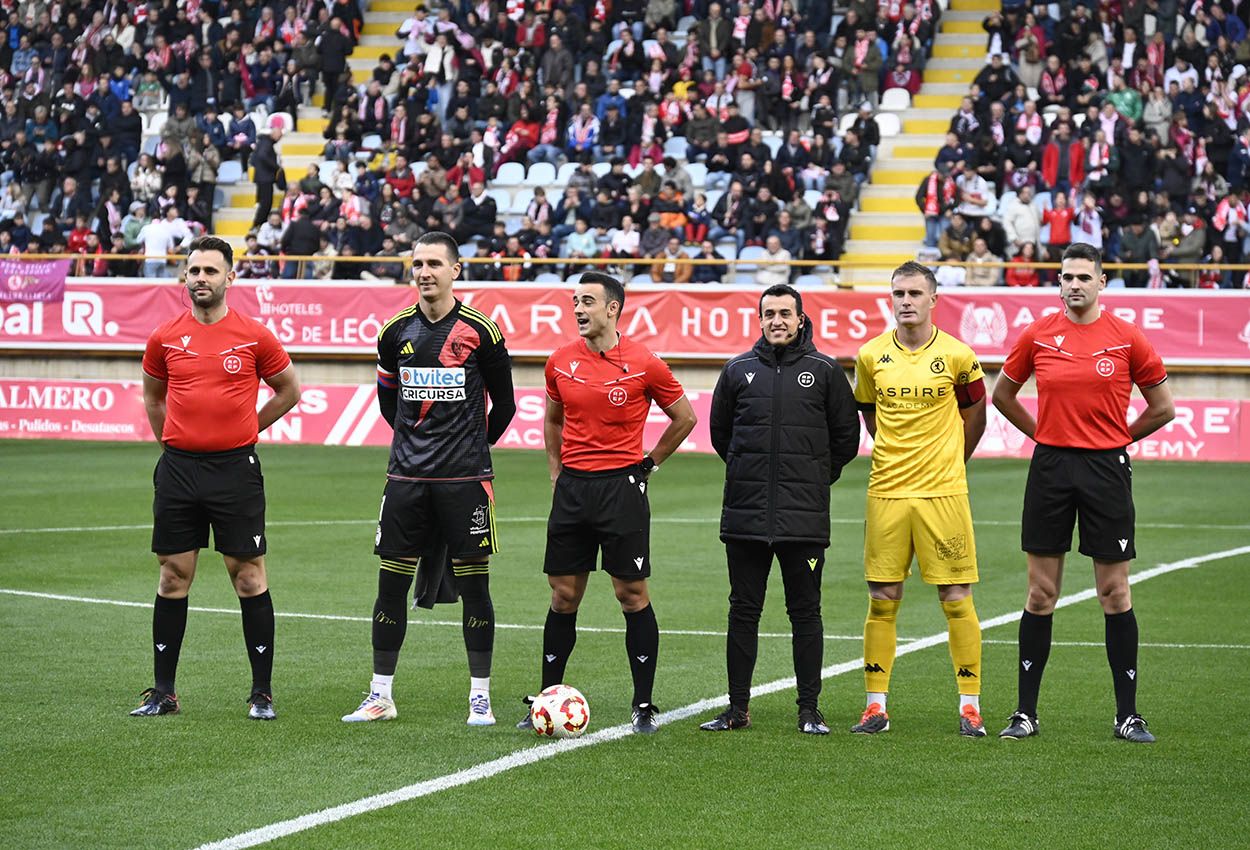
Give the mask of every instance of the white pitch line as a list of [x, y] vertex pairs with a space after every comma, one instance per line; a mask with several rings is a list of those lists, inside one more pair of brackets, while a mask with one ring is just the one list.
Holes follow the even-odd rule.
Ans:
[[[149, 531], [152, 523], [141, 524], [15, 528], [0, 528], [0, 535], [108, 532], [121, 531]], [[302, 527], [323, 526], [376, 525], [376, 519], [329, 519], [325, 520], [270, 520], [265, 524], [270, 527]], [[1180, 529], [1250, 531], [1250, 524], [1139, 523], [1135, 526], [1140, 529], [1175, 530]], [[720, 517], [651, 517], [652, 524], [707, 525], [719, 523]], [[519, 523], [528, 524], [548, 522], [547, 516], [496, 517], [501, 524]], [[991, 527], [1016, 527], [1020, 522], [1013, 520], [975, 520], [973, 525]], [[831, 517], [831, 524], [863, 526], [863, 519]]]
[[[1177, 649], [1190, 650], [1194, 649], [1231, 650], [1250, 650], [1250, 644], [1168, 643], [1146, 642], [1139, 642], [1139, 647], [1145, 649]], [[1105, 641], [1051, 641], [1051, 647], [1105, 648]], [[1008, 645], [1017, 646], [1017, 640], [988, 640], [982, 639], [982, 644]]]
[[[585, 735], [580, 738], [529, 747], [448, 775], [434, 778], [238, 834], [228, 838], [200, 845], [196, 850], [241, 850], [314, 828], [481, 780], [574, 750], [622, 738], [631, 733], [629, 724], [622, 724]], [[1250, 545], [1160, 565], [1131, 576], [1130, 582], [1135, 584], [1176, 570], [1196, 567], [1203, 563], [1250, 553]], [[661, 715], [664, 723], [671, 723], [723, 706], [726, 697], [719, 695], [692, 703]], [[947, 631], [941, 631], [899, 647], [897, 657], [947, 642]], [[824, 668], [821, 673], [822, 680], [862, 669], [863, 657]], [[752, 696], [760, 696], [795, 687], [795, 678], [789, 677], [753, 687]], [[1055, 608], [1065, 607], [1096, 597], [1097, 589], [1091, 588], [1059, 598]], [[1019, 621], [1022, 612], [1014, 611], [982, 622], [982, 630]]]
[[[58, 601], [150, 609], [153, 603], [48, 593], [6, 588], [0, 588], [0, 594]], [[369, 617], [312, 613], [276, 611], [275, 616], [279, 618], [301, 619], [367, 623], [372, 621]], [[663, 636], [725, 637], [725, 631], [673, 629], [660, 631]], [[408, 626], [462, 627], [461, 621], [418, 619], [409, 619]], [[542, 624], [495, 623], [497, 629], [533, 631], [541, 631], [546, 627]], [[579, 626], [578, 633], [624, 634], [626, 629], [619, 627], [601, 627]], [[208, 607], [191, 606], [187, 609], [193, 612], [238, 615], [239, 610]], [[862, 635], [826, 635], [825, 639], [831, 641], [862, 641]], [[761, 632], [759, 638], [791, 638], [790, 633], [775, 633]]]

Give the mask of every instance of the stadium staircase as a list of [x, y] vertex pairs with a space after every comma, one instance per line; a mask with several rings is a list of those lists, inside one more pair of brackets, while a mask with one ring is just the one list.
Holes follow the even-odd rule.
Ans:
[[937, 150], [942, 145], [952, 116], [976, 75], [985, 64], [986, 36], [981, 24], [986, 15], [1000, 7], [1000, 0], [954, 0], [943, 14], [941, 32], [935, 36], [933, 51], [925, 69], [923, 85], [912, 101], [911, 108], [902, 113], [902, 134], [881, 140], [870, 182], [861, 187], [859, 209], [851, 217], [843, 259], [880, 264], [877, 268], [842, 267], [841, 285], [882, 285], [888, 269], [914, 257], [924, 238], [924, 219], [915, 205], [914, 194], [921, 180], [930, 173]]
[[[380, 56], [385, 52], [395, 58], [404, 45], [395, 36], [395, 32], [403, 21], [412, 14], [413, 0], [371, 0], [360, 40], [349, 59], [349, 66], [357, 82], [368, 79]], [[321, 162], [325, 141], [323, 134], [329, 120], [318, 105], [300, 107], [295, 130], [284, 135], [278, 147], [289, 182], [296, 182], [305, 175], [309, 164]], [[216, 234], [230, 241], [236, 249], [242, 249], [255, 213], [256, 189], [248, 174], [248, 180], [232, 184], [218, 184], [225, 202], [215, 210], [214, 227]], [[320, 86], [312, 99], [317, 105], [323, 101]], [[280, 204], [282, 193], [275, 189], [274, 209]]]

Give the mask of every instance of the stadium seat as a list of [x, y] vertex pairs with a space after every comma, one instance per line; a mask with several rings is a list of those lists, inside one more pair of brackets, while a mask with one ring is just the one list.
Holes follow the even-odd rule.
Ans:
[[859, 113], [855, 112], [848, 112], [840, 118], [838, 130], [839, 135], [844, 135], [847, 130], [852, 126], [857, 119]]
[[558, 170], [556, 175], [555, 184], [560, 187], [567, 186], [568, 180], [577, 169], [579, 163], [575, 162], [565, 162]]
[[707, 209], [711, 212], [724, 194], [724, 190], [712, 189], [705, 192], [707, 203]]
[[224, 191], [219, 188], [215, 187], [213, 193], [213, 205], [214, 209], [218, 209], [226, 207], [228, 204], [228, 199]]
[[722, 281], [725, 283], [732, 283], [740, 285], [750, 285], [755, 283], [755, 274], [751, 271], [740, 271], [733, 272], [732, 279], [727, 278]]
[[640, 284], [651, 283], [652, 279], [649, 271], [647, 272], [635, 273], [629, 282], [632, 284]]
[[145, 153], [155, 157], [160, 140], [158, 135], [149, 135], [144, 138], [141, 147], [141, 153]]
[[1084, 113], [1077, 113], [1072, 116], [1072, 120], [1075, 125], [1078, 129], [1082, 126], [1085, 120], [1086, 116]]
[[692, 258], [696, 257], [701, 251], [701, 247], [697, 245], [684, 245], [683, 249], [688, 256]]
[[680, 160], [684, 159], [688, 144], [684, 136], [672, 136], [666, 140], [663, 149], [664, 156]]
[[801, 274], [792, 282], [797, 288], [807, 287], [822, 287], [826, 285], [825, 279], [816, 274]]
[[783, 144], [783, 140], [778, 136], [772, 135], [774, 136], [766, 136], [762, 139], [769, 149], [772, 156], [776, 157], [777, 153]]
[[704, 163], [690, 163], [685, 166], [686, 173], [690, 176], [692, 184], [695, 189], [701, 189], [706, 185], [707, 167]]
[[505, 215], [511, 206], [511, 194], [507, 189], [497, 188], [487, 189], [487, 194], [495, 200], [498, 215], [501, 216]]
[[238, 183], [243, 179], [244, 175], [242, 167], [240, 163], [237, 159], [230, 159], [222, 162], [218, 170], [217, 179], [217, 185], [228, 185]]
[[594, 163], [592, 167], [593, 173], [598, 177], [602, 177], [611, 171], [611, 162], [600, 160]]
[[633, 165], [625, 164], [624, 173], [634, 180], [641, 174], [643, 167], [641, 164], [637, 165]]
[[530, 203], [534, 197], [534, 190], [527, 188], [517, 190], [513, 196], [508, 212], [513, 215], [520, 216], [524, 215]]
[[631, 100], [635, 96], [636, 92], [634, 88], [623, 86], [620, 90], [621, 96], [627, 100]]
[[168, 119], [168, 114], [164, 112], [159, 112], [151, 115], [146, 133], [159, 137], [162, 130]]
[[509, 236], [515, 235], [517, 233], [521, 230], [521, 221], [519, 217], [509, 216], [504, 219], [505, 225], [505, 233]]
[[875, 117], [882, 138], [891, 138], [899, 135], [901, 131], [901, 121], [897, 113], [886, 112], [888, 113], [878, 113]]
[[1039, 238], [1038, 240], [1040, 244], [1044, 245], [1050, 242], [1051, 226], [1048, 222], [1047, 224], [1043, 224], [1039, 230]]
[[698, 19], [693, 16], [687, 15], [680, 18], [676, 28], [678, 32], [687, 32], [698, 23]]
[[539, 284], [558, 284], [563, 282], [563, 278], [559, 274], [551, 272], [543, 272], [538, 274], [533, 282]]
[[821, 190], [812, 189], [803, 191], [803, 195], [804, 199], [808, 205], [814, 209], [819, 202], [822, 196]]
[[29, 228], [32, 234], [41, 234], [43, 230], [43, 225], [48, 216], [48, 212], [36, 212], [31, 215], [29, 223]]
[[493, 181], [494, 185], [499, 186], [517, 186], [521, 185], [525, 178], [525, 170], [524, 165], [518, 162], [506, 162], [501, 165]]
[[465, 258], [475, 256], [476, 253], [475, 242], [466, 242], [459, 245], [459, 256]]
[[620, 38], [610, 41], [605, 51], [602, 66], [602, 67], [606, 68], [610, 66], [610, 61], [613, 54], [620, 48], [623, 42]]
[[1017, 203], [1019, 203], [1016, 192], [1012, 191], [1004, 192], [1000, 198], [994, 218], [1000, 222]]
[[1040, 99], [1040, 94], [1039, 90], [1035, 87], [1028, 87], [1026, 91], [1028, 99], [1035, 102]]
[[544, 187], [551, 186], [555, 183], [556, 173], [555, 167], [551, 163], [543, 162], [539, 162], [530, 166], [525, 178], [523, 185], [531, 187], [535, 187], [540, 186]]
[[909, 92], [905, 88], [894, 87], [886, 90], [882, 96], [880, 104], [880, 109], [888, 112], [895, 112], [907, 110], [910, 106], [911, 102], [911, 97]]
[[424, 161], [420, 161], [410, 165], [414, 178], [420, 177], [428, 168], [428, 163]]
[[1050, 127], [1056, 119], [1057, 115], [1057, 111], [1043, 111], [1042, 118], [1043, 122], [1046, 127]]
[[332, 185], [336, 174], [338, 173], [338, 166], [336, 160], [321, 161], [318, 165], [318, 175], [321, 182], [328, 186]]
[[[127, 165], [127, 175], [129, 180], [133, 181], [138, 165], [138, 160], [136, 159]], [[35, 196], [31, 196], [33, 201]]]
[[754, 261], [762, 257], [766, 252], [764, 247], [756, 245], [750, 245], [744, 247], [738, 257], [741, 262], [735, 267], [739, 271], [749, 270], [753, 271], [758, 267]]
[[380, 134], [369, 134], [362, 138], [357, 155], [357, 157], [368, 159], [376, 152], [382, 149], [384, 142]]
[[736, 259], [737, 255], [736, 244], [733, 240], [715, 245], [715, 252], [720, 256], [727, 260], [731, 260]]
[[1034, 204], [1038, 209], [1040, 213], [1052, 208], [1052, 194], [1048, 191], [1041, 191], [1035, 195]]

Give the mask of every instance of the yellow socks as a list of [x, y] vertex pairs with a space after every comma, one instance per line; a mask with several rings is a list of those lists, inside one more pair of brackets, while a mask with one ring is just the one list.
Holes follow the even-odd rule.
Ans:
[[[870, 693], [886, 693], [889, 689], [890, 676], [896, 653], [897, 637], [896, 620], [901, 601], [870, 598], [868, 613], [864, 628], [865, 690]], [[979, 637], [978, 633], [978, 662], [979, 658]]]
[[981, 628], [974, 606], [973, 599], [971, 595], [959, 600], [942, 602], [942, 608], [948, 622], [950, 653], [954, 667], [958, 692], [962, 695], [976, 695], [980, 693], [981, 683]]

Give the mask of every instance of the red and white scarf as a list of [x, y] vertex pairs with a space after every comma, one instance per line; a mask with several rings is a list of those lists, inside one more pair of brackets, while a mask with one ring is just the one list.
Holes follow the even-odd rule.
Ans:
[[1063, 93], [1067, 85], [1066, 75], [1062, 66], [1057, 73], [1052, 74], [1049, 70], [1044, 70], [1041, 76], [1040, 83], [1040, 87], [1043, 93], [1052, 96], [1056, 96]]
[[539, 141], [542, 144], [554, 145], [556, 141], [558, 133], [557, 124], [559, 112], [558, 108], [548, 111], [547, 115], [540, 133]]
[[854, 47], [854, 67], [857, 69], [861, 68], [866, 58], [870, 45], [870, 40], [866, 37], [856, 41]]
[[942, 180], [936, 172], [930, 174], [926, 188], [924, 216], [929, 217], [935, 217], [941, 215], [943, 209], [949, 208], [955, 197], [955, 186], [952, 180]]

